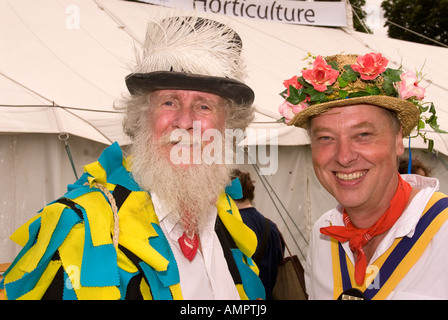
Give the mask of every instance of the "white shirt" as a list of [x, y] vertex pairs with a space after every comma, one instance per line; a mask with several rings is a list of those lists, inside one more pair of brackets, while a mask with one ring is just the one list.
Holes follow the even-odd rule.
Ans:
[[[447, 248], [448, 240], [448, 223], [445, 223], [434, 237], [420, 258], [386, 299], [448, 299], [448, 252]], [[315, 223], [312, 231], [305, 270], [306, 287], [310, 299], [333, 299], [333, 277], [330, 238], [320, 233], [320, 228], [331, 225], [343, 226], [342, 213], [343, 207], [339, 206], [327, 212]], [[427, 203], [433, 194], [439, 187], [438, 179], [414, 175], [402, 175], [403, 179], [409, 183], [414, 188], [421, 189], [412, 200], [411, 204], [406, 209], [378, 246], [369, 264], [374, 261], [390, 247], [396, 238], [405, 236], [412, 237], [416, 226]], [[350, 260], [354, 263], [354, 256], [347, 242], [342, 245]]]
[[189, 300], [209, 300], [213, 299], [222, 300], [229, 300], [240, 299], [239, 295], [229, 270], [218, 238], [215, 231], [215, 223], [217, 215], [217, 209], [214, 207], [202, 229], [199, 232], [200, 246], [201, 248], [191, 262], [183, 255], [178, 242], [184, 231], [180, 223], [174, 223], [169, 219], [166, 218], [166, 214], [161, 205], [160, 201], [154, 193], [150, 193], [154, 207], [155, 212], [159, 219], [161, 228], [167, 238], [176, 261], [179, 270], [181, 291], [184, 299]]

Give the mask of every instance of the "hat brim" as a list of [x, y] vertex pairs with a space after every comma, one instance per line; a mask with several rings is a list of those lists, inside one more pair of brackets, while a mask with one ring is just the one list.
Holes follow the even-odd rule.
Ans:
[[415, 127], [417, 126], [420, 115], [418, 107], [411, 102], [393, 97], [387, 96], [381, 96], [367, 96], [336, 100], [312, 105], [300, 112], [290, 121], [289, 125], [292, 125], [306, 129], [309, 118], [322, 114], [332, 108], [348, 106], [360, 104], [369, 104], [395, 111], [401, 123], [403, 136], [408, 136]]
[[245, 84], [236, 80], [221, 77], [207, 76], [202, 75], [177, 72], [160, 71], [148, 73], [135, 73], [131, 74], [126, 77], [126, 84], [130, 93], [133, 95], [144, 92], [169, 89], [174, 90], [187, 90], [205, 92], [215, 94], [232, 100], [239, 104], [252, 104], [255, 96], [253, 90]]

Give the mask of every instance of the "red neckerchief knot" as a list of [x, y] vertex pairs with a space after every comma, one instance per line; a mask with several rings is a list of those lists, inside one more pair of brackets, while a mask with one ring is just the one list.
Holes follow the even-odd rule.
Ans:
[[372, 238], [389, 230], [399, 218], [407, 205], [412, 187], [398, 175], [398, 187], [390, 203], [389, 207], [376, 223], [369, 228], [363, 229], [358, 229], [352, 224], [348, 215], [344, 208], [343, 216], [344, 226], [334, 226], [324, 227], [320, 229], [321, 233], [331, 237], [342, 243], [349, 241], [350, 248], [355, 254], [355, 280], [358, 285], [362, 285], [364, 282], [367, 265], [366, 257], [363, 248]]
[[185, 231], [180, 238], [178, 240], [181, 250], [185, 257], [190, 261], [194, 258], [197, 252], [199, 244], [199, 239], [196, 233], [189, 237], [187, 235]]
[[178, 240], [181, 250], [184, 256], [190, 261], [195, 257], [199, 246], [199, 239], [196, 233], [196, 224], [194, 219], [192, 215], [188, 212], [184, 212], [181, 221], [183, 226], [185, 230], [181, 237]]

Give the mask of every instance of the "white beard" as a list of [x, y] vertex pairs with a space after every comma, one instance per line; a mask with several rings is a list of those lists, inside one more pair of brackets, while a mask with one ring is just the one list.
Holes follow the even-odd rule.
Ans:
[[167, 218], [176, 223], [180, 221], [187, 232], [191, 232], [199, 230], [215, 204], [217, 199], [231, 179], [231, 173], [234, 166], [230, 164], [194, 164], [186, 166], [173, 165], [170, 160], [160, 155], [166, 153], [165, 147], [170, 137], [166, 137], [160, 142], [154, 142], [150, 129], [141, 130], [136, 137], [131, 150], [132, 154], [131, 163], [133, 176], [140, 187], [149, 192], [154, 192], [160, 200], [163, 207], [168, 213]]

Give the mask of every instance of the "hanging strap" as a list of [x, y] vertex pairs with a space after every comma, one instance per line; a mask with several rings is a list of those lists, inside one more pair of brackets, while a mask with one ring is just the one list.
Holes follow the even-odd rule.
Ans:
[[409, 141], [409, 145], [408, 150], [409, 154], [408, 161], [408, 166], [407, 173], [409, 174], [413, 173], [411, 172], [412, 166], [412, 161], [411, 144], [411, 140], [410, 136], [408, 137]]
[[73, 159], [70, 149], [69, 145], [68, 145], [67, 141], [69, 138], [69, 134], [67, 133], [60, 133], [58, 137], [60, 141], [64, 142], [66, 151], [69, 159], [76, 178], [76, 180], [78, 180], [78, 176], [76, 170]]
[[242, 279], [239, 271], [231, 251], [231, 249], [236, 249], [237, 247], [234, 241], [231, 236], [227, 230], [224, 226], [219, 216], [217, 216], [215, 228], [215, 231], [217, 235], [221, 245], [227, 265], [235, 285], [242, 284]]
[[253, 259], [258, 266], [259, 264], [262, 259], [264, 255], [265, 251], [268, 241], [270, 233], [270, 220], [266, 218], [265, 217], [265, 222], [264, 229], [261, 242], [257, 252], [253, 258]]

